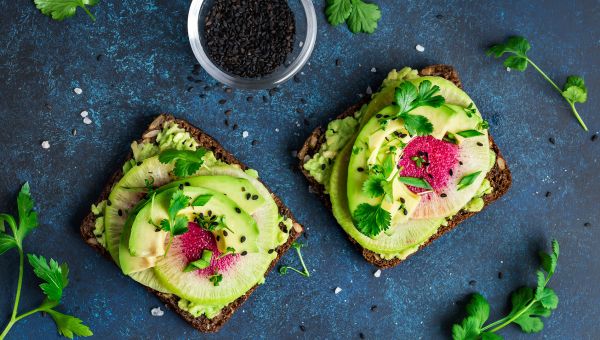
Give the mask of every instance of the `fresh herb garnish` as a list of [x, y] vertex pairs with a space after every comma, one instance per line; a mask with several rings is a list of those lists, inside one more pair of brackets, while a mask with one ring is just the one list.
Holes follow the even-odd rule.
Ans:
[[521, 330], [527, 333], [536, 333], [541, 331], [544, 325], [541, 317], [549, 317], [551, 313], [558, 305], [558, 298], [554, 290], [546, 287], [555, 271], [559, 254], [559, 243], [553, 239], [551, 255], [540, 251], [541, 269], [537, 271], [537, 285], [535, 289], [528, 287], [522, 287], [511, 294], [512, 309], [506, 317], [483, 326], [489, 317], [490, 306], [488, 302], [481, 294], [474, 294], [466, 308], [467, 316], [460, 324], [452, 325], [452, 336], [454, 340], [480, 339], [503, 339], [496, 332], [508, 325], [514, 323], [520, 326]]
[[408, 185], [419, 188], [430, 190], [432, 190], [432, 188], [430, 184], [424, 179], [415, 177], [399, 176], [398, 179], [401, 182]]
[[421, 156], [414, 156], [410, 158], [415, 164], [418, 168], [422, 168], [426, 162], [426, 160]]
[[459, 181], [458, 186], [458, 190], [461, 190], [468, 186], [472, 184], [475, 180], [481, 173], [481, 171], [479, 171], [463, 176]]
[[230, 254], [235, 254], [236, 251], [235, 248], [231, 247], [227, 247], [225, 252], [221, 254], [218, 258], [220, 259]]
[[465, 131], [456, 132], [456, 135], [458, 135], [465, 138], [469, 138], [474, 137], [481, 136], [484, 134], [479, 131], [475, 130], [463, 130]]
[[455, 134], [450, 132], [447, 132], [443, 138], [442, 140], [446, 142], [447, 142], [454, 144], [458, 144], [458, 139], [457, 139]]
[[100, 1], [98, 0], [33, 0], [36, 6], [44, 15], [51, 16], [53, 20], [61, 21], [67, 18], [74, 16], [78, 7], [83, 9], [94, 22], [96, 19], [86, 6], [95, 6]]
[[294, 241], [291, 246], [295, 249], [300, 260], [303, 270], [301, 271], [293, 267], [285, 265], [280, 267], [279, 268], [279, 272], [282, 276], [283, 275], [287, 274], [287, 271], [290, 270], [294, 271], [301, 275], [305, 277], [310, 277], [310, 274], [306, 266], [301, 253], [301, 248], [305, 246], [304, 245], [296, 241]]
[[384, 195], [387, 193], [391, 193], [391, 186], [389, 182], [387, 182], [385, 177], [381, 174], [374, 174], [369, 176], [367, 180], [363, 184], [362, 190], [368, 197], [374, 198], [379, 197]]
[[208, 202], [213, 196], [212, 194], [204, 194], [197, 197], [196, 197], [192, 203], [192, 206], [197, 207], [206, 205]]
[[[10, 320], [0, 335], [0, 339], [5, 339], [9, 331], [17, 322], [26, 317], [39, 312], [50, 314], [56, 325], [58, 333], [69, 338], [76, 336], [89, 336], [93, 335], [92, 331], [78, 318], [58, 312], [54, 308], [58, 306], [64, 290], [67, 286], [69, 269], [66, 263], [60, 265], [53, 259], [48, 260], [42, 256], [27, 254], [28, 261], [37, 277], [44, 281], [40, 287], [46, 297], [39, 307], [18, 315], [18, 310], [22, 287], [25, 255], [23, 249], [23, 242], [26, 236], [38, 226], [37, 214], [34, 210], [34, 202], [31, 197], [29, 184], [25, 183], [18, 194], [17, 201], [19, 224], [12, 215], [0, 214], [0, 255], [16, 247], [19, 254], [19, 272], [15, 300]], [[6, 224], [12, 232], [12, 235], [7, 234]]]
[[145, 186], [147, 193], [148, 196], [150, 196], [156, 191], [156, 187], [154, 185], [155, 179], [151, 175], [149, 179], [144, 179]]
[[223, 277], [222, 274], [220, 274], [215, 270], [214, 274], [209, 277], [209, 281], [213, 283], [214, 286], [219, 286], [220, 282], [222, 282]]
[[389, 229], [391, 222], [391, 213], [382, 208], [380, 204], [374, 206], [367, 203], [361, 203], [355, 210], [353, 214], [353, 219], [355, 220], [355, 224], [358, 230], [365, 235], [371, 237], [378, 235], [381, 232]]
[[204, 269], [210, 266], [213, 253], [212, 251], [206, 249], [202, 251], [201, 258], [195, 261], [191, 262], [184, 268], [183, 272], [190, 272], [199, 269]]
[[179, 177], [189, 177], [196, 173], [200, 168], [204, 162], [203, 158], [207, 151], [205, 148], [199, 148], [195, 151], [187, 150], [179, 150], [171, 149], [163, 151], [159, 156], [159, 161], [164, 164], [175, 162], [174, 174]]
[[186, 233], [188, 230], [188, 218], [185, 216], [178, 216], [178, 213], [189, 205], [190, 197], [186, 196], [182, 190], [175, 190], [170, 200], [168, 210], [168, 219], [163, 219], [160, 223], [160, 229], [169, 233], [169, 240], [165, 252], [165, 257], [169, 250], [174, 237]]
[[463, 110], [467, 116], [467, 117], [471, 118], [472, 116], [476, 114], [477, 110], [474, 106], [474, 105], [475, 104], [471, 103], [465, 108], [463, 108]]
[[574, 115], [585, 131], [589, 131], [575, 107], [575, 103], [584, 103], [587, 99], [587, 90], [583, 78], [576, 76], [569, 76], [563, 88], [559, 88], [556, 83], [547, 76], [527, 55], [531, 47], [529, 43], [524, 37], [518, 36], [512, 36], [507, 39], [505, 43], [495, 45], [488, 49], [487, 56], [492, 55], [496, 58], [500, 58], [506, 53], [513, 54], [504, 60], [503, 64], [507, 67], [521, 71], [525, 71], [529, 64], [542, 75], [542, 77], [550, 83], [555, 90], [561, 94], [563, 98], [567, 101]]
[[381, 13], [378, 5], [370, 3], [366, 3], [361, 0], [329, 0], [325, 11], [329, 22], [331, 25], [336, 26], [344, 22], [346, 22], [350, 30], [354, 33], [358, 33], [362, 32], [367, 33], [373, 33], [377, 27], [379, 21], [381, 17]]

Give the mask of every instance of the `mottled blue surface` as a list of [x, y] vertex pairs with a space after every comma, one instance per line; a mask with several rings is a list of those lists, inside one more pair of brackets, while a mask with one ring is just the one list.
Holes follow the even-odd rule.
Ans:
[[[535, 253], [555, 236], [563, 247], [557, 273], [551, 284], [561, 299], [558, 310], [546, 322], [542, 335], [525, 336], [512, 326], [501, 332], [508, 338], [593, 338], [598, 328], [600, 270], [598, 266], [600, 226], [600, 142], [589, 139], [600, 127], [600, 44], [600, 1], [379, 1], [384, 16], [375, 35], [352, 35], [344, 27], [330, 28], [323, 15], [324, 0], [316, 1], [319, 22], [318, 43], [309, 65], [305, 67], [299, 83], [289, 82], [271, 99], [266, 91], [226, 93], [202, 72], [202, 85], [187, 81], [196, 62], [187, 42], [186, 21], [189, 1], [104, 1], [93, 9], [98, 19], [95, 24], [82, 12], [68, 22], [55, 22], [37, 12], [31, 1], [0, 1], [0, 115], [3, 127], [0, 136], [0, 211], [15, 211], [14, 198], [21, 183], [30, 180], [43, 225], [25, 241], [26, 251], [50, 256], [71, 264], [71, 282], [60, 310], [82, 317], [99, 338], [194, 338], [202, 336], [170, 311], [158, 319], [149, 311], [162, 303], [82, 242], [77, 228], [112, 171], [121, 165], [130, 144], [158, 112], [170, 112], [204, 129], [250, 166], [258, 170], [267, 184], [282, 198], [308, 230], [306, 261], [313, 273], [309, 280], [294, 274], [282, 277], [274, 272], [220, 332], [210, 338], [358, 338], [361, 331], [368, 338], [443, 338], [449, 335], [451, 325], [462, 317], [466, 296], [478, 290], [492, 302], [492, 319], [507, 311], [507, 294], [520, 285], [534, 283]], [[432, 63], [455, 64], [467, 90], [483, 113], [514, 174], [514, 185], [505, 197], [396, 268], [384, 271], [380, 278], [373, 278], [374, 268], [362, 259], [322, 204], [309, 191], [292, 155], [311, 130], [359, 99], [369, 85], [375, 88], [391, 67], [422, 66]], [[525, 73], [509, 72], [483, 53], [486, 46], [517, 32], [529, 38], [533, 46], [530, 57], [560, 83], [572, 72], [584, 76], [590, 89], [589, 102], [578, 107], [592, 132], [583, 132], [560, 97], [531, 69]], [[17, 254], [13, 251], [0, 257], [0, 323], [7, 321], [17, 279]], [[56, 334], [51, 318], [36, 315], [19, 322], [8, 336], [15, 339], [50, 339]], [[43, 299], [30, 269], [26, 271], [21, 311], [33, 306]], [[87, 109], [94, 123], [86, 127], [78, 113]], [[229, 127], [224, 126], [224, 110], [233, 109]], [[282, 262], [297, 264], [296, 254], [287, 253]], [[39, 143], [49, 139], [52, 148], [43, 151]], [[416, 43], [425, 46], [424, 54], [415, 50]], [[73, 93], [75, 86], [84, 89], [81, 96]], [[337, 286], [343, 289], [338, 296], [332, 292]], [[334, 66], [339, 57], [342, 67]]]

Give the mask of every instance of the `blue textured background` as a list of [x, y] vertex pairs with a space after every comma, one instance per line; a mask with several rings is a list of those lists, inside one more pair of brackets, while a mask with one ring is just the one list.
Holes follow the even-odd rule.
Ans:
[[[462, 318], [466, 296], [477, 290], [492, 302], [492, 319], [507, 311], [509, 293], [520, 285], [533, 284], [537, 250], [547, 247], [552, 236], [560, 240], [562, 251], [557, 273], [551, 284], [561, 298], [558, 310], [546, 322], [542, 335], [524, 336], [513, 325], [501, 332], [508, 338], [593, 338], [598, 328], [600, 271], [598, 267], [600, 223], [600, 142], [589, 139], [600, 127], [600, 81], [600, 1], [378, 1], [384, 14], [375, 35], [352, 35], [343, 27], [329, 27], [323, 15], [324, 0], [315, 1], [319, 23], [317, 48], [299, 80], [283, 85], [278, 93], [235, 91], [229, 95], [203, 72], [200, 84], [187, 81], [195, 63], [186, 35], [187, 1], [103, 1], [93, 9], [98, 19], [95, 24], [81, 11], [71, 20], [56, 23], [38, 12], [30, 1], [0, 1], [0, 115], [3, 127], [0, 134], [0, 211], [15, 212], [14, 196], [22, 183], [30, 180], [43, 225], [25, 241], [26, 252], [40, 253], [70, 263], [71, 279], [61, 310], [82, 317], [99, 338], [188, 338], [201, 336], [169, 310], [160, 318], [150, 316], [150, 310], [162, 303], [83, 243], [78, 232], [79, 224], [114, 169], [121, 166], [128, 147], [157, 113], [169, 112], [186, 119], [210, 133], [248, 165], [258, 170], [267, 184], [282, 198], [308, 230], [306, 260], [314, 275], [308, 280], [294, 274], [282, 277], [274, 272], [215, 338], [297, 338], [358, 338], [361, 332], [368, 338], [447, 338], [452, 324]], [[369, 85], [376, 89], [389, 69], [405, 65], [422, 66], [434, 63], [455, 64], [467, 90], [482, 111], [513, 172], [514, 185], [505, 197], [399, 266], [374, 279], [372, 268], [349, 243], [331, 215], [309, 191], [292, 155], [312, 129], [357, 101]], [[485, 47], [512, 34], [524, 34], [534, 45], [529, 56], [561, 84], [571, 72], [584, 76], [590, 89], [589, 102], [578, 107], [592, 132], [586, 134], [577, 124], [565, 103], [535, 71], [507, 72], [500, 63], [484, 55]], [[17, 254], [13, 251], [0, 257], [0, 323], [7, 321], [17, 280]], [[51, 318], [36, 315], [19, 322], [8, 336], [15, 339], [50, 338], [56, 334]], [[33, 306], [43, 299], [30, 269], [26, 271], [21, 311]], [[86, 127], [78, 113], [88, 110], [94, 123]], [[288, 253], [282, 262], [297, 265], [296, 254]], [[229, 127], [224, 126], [224, 110], [233, 109]], [[51, 142], [49, 151], [39, 147], [43, 139]], [[425, 46], [425, 53], [415, 51], [416, 43]], [[83, 95], [74, 95], [75, 86], [83, 89]], [[332, 291], [338, 286], [344, 290], [337, 296]]]

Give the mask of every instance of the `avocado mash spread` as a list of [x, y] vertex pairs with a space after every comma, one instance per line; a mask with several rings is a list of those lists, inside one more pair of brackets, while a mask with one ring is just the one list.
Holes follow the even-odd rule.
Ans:
[[492, 192], [493, 188], [485, 177], [495, 163], [496, 158], [488, 139], [487, 124], [468, 95], [452, 83], [440, 77], [419, 77], [416, 70], [404, 68], [400, 71], [392, 71], [384, 81], [380, 90], [353, 116], [329, 122], [325, 141], [317, 153], [304, 163], [304, 167], [314, 179], [325, 186], [331, 200], [333, 213], [343, 229], [363, 247], [376, 253], [385, 259], [404, 258], [418, 250], [419, 246], [426, 242], [460, 210], [479, 211], [484, 207], [484, 196]]
[[174, 122], [166, 122], [154, 137], [139, 143], [131, 143], [133, 159], [124, 165], [124, 175], [113, 187], [108, 199], [92, 207], [96, 225], [94, 233], [99, 243], [106, 249], [125, 274], [153, 289], [179, 297], [179, 307], [196, 316], [215, 317], [227, 305], [243, 295], [255, 285], [263, 283], [265, 274], [277, 254], [276, 248], [287, 241], [292, 227], [292, 221], [280, 215], [277, 205], [268, 189], [258, 180], [258, 173], [253, 169], [243, 170], [237, 165], [230, 165], [218, 160], [212, 152], [201, 148], [191, 135]]

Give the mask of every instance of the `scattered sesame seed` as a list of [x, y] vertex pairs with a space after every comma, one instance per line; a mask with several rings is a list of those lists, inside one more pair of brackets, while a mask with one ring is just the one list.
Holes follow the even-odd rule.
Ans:
[[49, 141], [44, 141], [41, 143], [41, 147], [44, 149], [48, 149], [50, 148], [50, 144]]
[[301, 41], [299, 43], [299, 47], [303, 47], [304, 43], [305, 42]]
[[422, 45], [418, 44], [415, 47], [415, 49], [419, 52], [424, 52], [425, 48]]
[[598, 134], [595, 134], [591, 136], [591, 140], [592, 142], [597, 140], [598, 136]]
[[374, 73], [378, 72], [377, 71], [377, 70], [374, 66], [372, 69], [371, 67], [371, 72]]
[[87, 125], [89, 125], [93, 122], [92, 121], [89, 117], [85, 117], [83, 120], [83, 123]]
[[506, 71], [509, 72], [511, 71], [511, 68], [510, 67], [506, 67]]
[[381, 270], [379, 269], [376, 271], [375, 271], [373, 275], [375, 276], [373, 277], [379, 278], [381, 275]]
[[371, 95], [373, 92], [371, 87], [369, 87], [371, 86], [367, 87], [366, 92], [367, 95]]
[[340, 287], [336, 287], [334, 291], [334, 292], [336, 295], [340, 293], [342, 290]]
[[80, 115], [82, 118], [88, 117], [89, 113], [89, 112], [85, 110], [81, 112]]
[[77, 130], [75, 129], [72, 130], [72, 135], [75, 136], [77, 135]]
[[247, 131], [243, 131], [242, 136], [243, 138], [247, 138], [249, 136], [249, 132]]
[[279, 132], [279, 128], [275, 128], [275, 132]]
[[74, 88], [73, 90], [75, 94], [80, 95], [81, 95], [83, 91], [82, 89], [77, 87], [78, 88]]
[[164, 315], [164, 311], [159, 307], [158, 307], [151, 309], [151, 315], [157, 317], [163, 316]]

